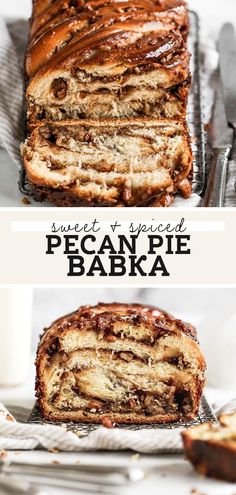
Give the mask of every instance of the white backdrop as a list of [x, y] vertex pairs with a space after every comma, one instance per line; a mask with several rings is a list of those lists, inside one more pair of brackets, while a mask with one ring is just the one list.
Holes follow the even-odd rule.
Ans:
[[219, 388], [236, 388], [236, 289], [133, 289], [123, 288], [115, 289], [105, 288], [93, 289], [77, 288], [69, 289], [55, 288], [53, 289], [35, 289], [34, 294], [33, 321], [33, 344], [34, 350], [38, 341], [38, 337], [42, 332], [43, 328], [51, 324], [53, 320], [76, 309], [81, 305], [92, 304], [99, 302], [138, 302], [155, 305], [171, 313], [176, 317], [188, 321], [197, 327], [199, 339], [208, 364], [208, 383]]

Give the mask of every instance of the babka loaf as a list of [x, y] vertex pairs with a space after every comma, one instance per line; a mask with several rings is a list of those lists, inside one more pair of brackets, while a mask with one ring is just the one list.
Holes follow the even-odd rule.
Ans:
[[236, 413], [231, 414], [224, 414], [219, 419], [219, 424], [207, 423], [195, 427], [183, 432], [182, 434], [186, 456], [194, 466], [202, 475], [236, 483]]
[[37, 372], [36, 385], [36, 392], [42, 416], [48, 420], [86, 422], [98, 423], [107, 421], [111, 423], [163, 423], [194, 418], [197, 413], [204, 383], [205, 362], [196, 339], [196, 333], [193, 327], [155, 308], [135, 304], [129, 305], [114, 303], [83, 307], [71, 314], [56, 321], [46, 330], [40, 341], [36, 363]]
[[[29, 137], [22, 148], [26, 171], [32, 187], [41, 199], [48, 198], [60, 205], [137, 206], [147, 204], [179, 191], [188, 196], [191, 189], [187, 183], [192, 167], [192, 153], [186, 125], [186, 109], [190, 84], [189, 55], [186, 45], [188, 26], [188, 14], [184, 0], [46, 0], [34, 0], [30, 31], [30, 39], [26, 57], [26, 73], [28, 82], [26, 94]], [[50, 143], [38, 145], [41, 128], [49, 127], [53, 135]], [[51, 156], [59, 153], [56, 165], [51, 165]], [[173, 146], [173, 138], [178, 127], [178, 144]], [[140, 199], [136, 192], [137, 183], [143, 192]], [[59, 147], [54, 135], [62, 136]]]

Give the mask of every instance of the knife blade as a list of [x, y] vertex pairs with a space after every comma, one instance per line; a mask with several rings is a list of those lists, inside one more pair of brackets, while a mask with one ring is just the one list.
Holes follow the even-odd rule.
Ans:
[[207, 186], [202, 205], [204, 207], [223, 207], [225, 195], [228, 165], [229, 159], [232, 151], [234, 132], [232, 127], [229, 127], [225, 111], [222, 89], [220, 82], [220, 76], [219, 78], [219, 82], [216, 93], [211, 125], [209, 133], [209, 138], [212, 148], [212, 155]]
[[211, 129], [209, 134], [212, 147], [212, 159], [207, 186], [203, 201], [201, 206], [216, 207], [223, 207], [226, 187], [228, 164], [233, 147], [234, 136], [236, 129], [236, 38], [233, 24], [227, 23], [221, 29], [219, 40], [219, 65], [218, 84], [213, 112]]
[[222, 28], [220, 34], [219, 43], [220, 65], [220, 71], [223, 90], [223, 94], [225, 107], [226, 117], [229, 124], [236, 130], [236, 39], [234, 27], [231, 23], [226, 23]]

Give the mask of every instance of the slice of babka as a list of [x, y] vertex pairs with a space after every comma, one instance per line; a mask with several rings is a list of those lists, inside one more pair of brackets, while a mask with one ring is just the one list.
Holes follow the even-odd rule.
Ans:
[[206, 423], [187, 430], [182, 433], [185, 452], [187, 457], [200, 474], [209, 477], [220, 479], [231, 482], [236, 482], [236, 412], [229, 414], [224, 414], [219, 417], [219, 423]]

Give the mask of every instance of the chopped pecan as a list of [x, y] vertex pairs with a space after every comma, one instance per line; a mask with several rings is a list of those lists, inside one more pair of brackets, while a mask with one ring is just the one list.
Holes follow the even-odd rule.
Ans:
[[113, 428], [115, 426], [111, 419], [107, 417], [103, 417], [102, 419], [102, 423], [104, 427], [109, 428]]
[[89, 402], [88, 407], [89, 409], [93, 409], [98, 410], [102, 408], [102, 404], [98, 401], [93, 400]]
[[134, 399], [130, 399], [129, 401], [129, 405], [131, 409], [134, 409], [136, 407], [136, 403]]
[[39, 130], [39, 134], [42, 138], [46, 139], [50, 139], [51, 135], [51, 130], [49, 126], [42, 126]]
[[133, 353], [131, 352], [121, 352], [120, 354], [120, 358], [128, 362], [131, 362], [133, 359]]
[[154, 399], [153, 396], [149, 395], [148, 394], [144, 400], [144, 403], [145, 407], [148, 407], [154, 403]]
[[117, 339], [118, 338], [114, 335], [111, 334], [106, 336], [106, 340], [109, 342], [115, 342]]
[[58, 337], [56, 338], [51, 342], [50, 346], [46, 349], [46, 353], [50, 356], [52, 356], [59, 351], [60, 345], [60, 343]]
[[59, 79], [56, 79], [52, 82], [51, 89], [53, 93], [54, 97], [60, 100], [64, 99], [67, 93], [68, 85], [67, 86], [67, 81], [62, 78], [57, 78]]

